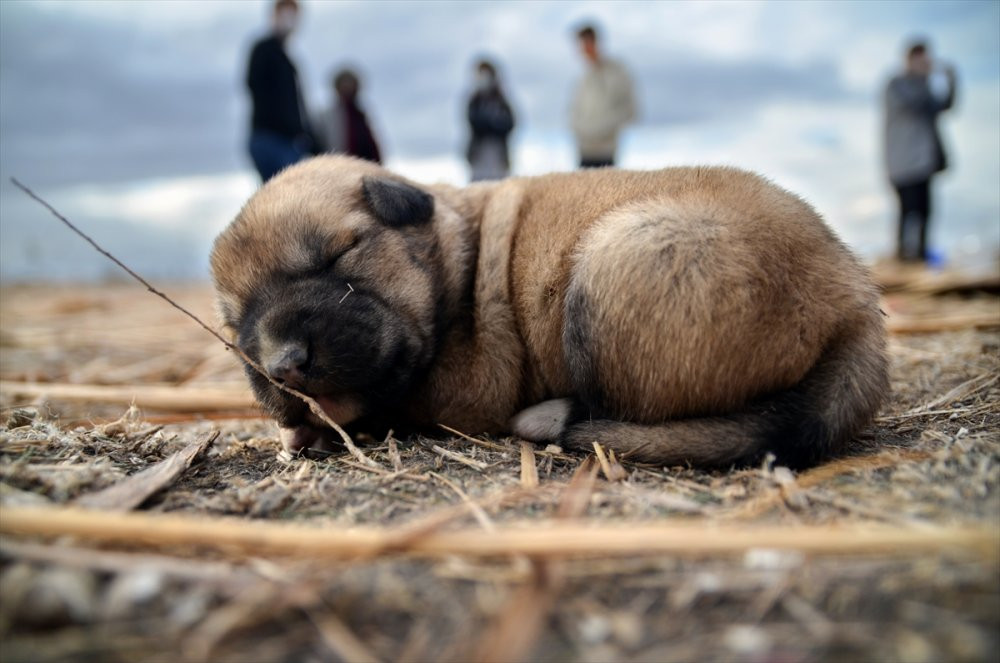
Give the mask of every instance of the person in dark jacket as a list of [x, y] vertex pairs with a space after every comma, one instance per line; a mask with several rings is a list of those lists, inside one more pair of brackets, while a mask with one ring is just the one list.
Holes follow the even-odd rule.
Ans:
[[346, 154], [381, 163], [381, 156], [378, 144], [372, 131], [366, 115], [358, 102], [361, 86], [359, 76], [353, 70], [344, 68], [338, 71], [333, 78], [334, 102], [319, 119], [317, 123], [317, 135], [322, 149], [329, 152]]
[[496, 67], [489, 60], [480, 60], [476, 66], [475, 89], [468, 103], [467, 116], [471, 135], [467, 150], [467, 158], [470, 164], [472, 181], [501, 179], [509, 175], [510, 163], [507, 140], [515, 125], [514, 114], [499, 84]]
[[285, 51], [285, 42], [297, 25], [299, 16], [297, 0], [276, 0], [274, 7], [271, 33], [256, 43], [251, 52], [246, 82], [251, 94], [252, 112], [249, 152], [261, 178], [265, 182], [282, 169], [300, 160], [314, 151], [314, 145], [309, 128], [296, 68]]
[[885, 161], [888, 177], [896, 192], [899, 203], [897, 258], [901, 261], [927, 262], [927, 237], [931, 207], [931, 177], [946, 168], [947, 160], [937, 127], [938, 114], [953, 107], [956, 91], [956, 74], [951, 66], [942, 67], [947, 83], [947, 91], [936, 95], [928, 81], [933, 67], [926, 44], [918, 42], [911, 45], [907, 52], [905, 71], [889, 80], [885, 94]]

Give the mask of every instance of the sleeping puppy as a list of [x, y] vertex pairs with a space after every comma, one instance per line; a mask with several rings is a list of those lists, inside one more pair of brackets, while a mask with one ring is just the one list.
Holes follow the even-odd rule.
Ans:
[[[805, 202], [754, 174], [730, 168], [674, 168], [644, 173], [603, 169], [475, 184], [465, 188], [418, 185], [366, 161], [324, 155], [289, 168], [260, 188], [215, 242], [211, 262], [221, 316], [241, 349], [277, 381], [309, 395], [340, 425], [361, 421], [412, 429], [444, 424], [469, 433], [502, 433], [589, 450], [595, 441], [625, 457], [651, 463], [723, 466], [754, 461], [770, 451], [784, 464], [804, 467], [836, 452], [873, 419], [888, 392], [886, 334], [876, 291], [866, 271]], [[279, 423], [283, 445], [292, 452], [329, 443], [333, 434], [303, 404], [248, 367], [247, 374], [260, 403]]]

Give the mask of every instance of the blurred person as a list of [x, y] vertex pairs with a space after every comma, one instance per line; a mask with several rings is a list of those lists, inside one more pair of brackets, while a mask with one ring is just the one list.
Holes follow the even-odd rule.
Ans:
[[358, 103], [361, 87], [360, 78], [356, 72], [348, 68], [343, 68], [336, 72], [332, 79], [333, 100], [330, 107], [323, 113], [316, 125], [320, 146], [324, 151], [351, 155], [381, 164], [380, 150], [365, 113]]
[[515, 125], [514, 114], [502, 90], [495, 65], [487, 59], [477, 61], [474, 83], [474, 91], [468, 102], [467, 117], [470, 130], [470, 138], [466, 154], [471, 170], [471, 181], [502, 179], [507, 176], [510, 170], [508, 138]]
[[603, 55], [600, 50], [597, 29], [592, 25], [584, 25], [577, 30], [576, 37], [587, 66], [587, 70], [577, 86], [571, 109], [571, 126], [579, 149], [580, 164], [582, 168], [614, 166], [619, 132], [634, 119], [636, 114], [633, 85], [630, 75], [622, 64]]
[[924, 262], [928, 260], [927, 237], [931, 209], [931, 180], [933, 175], [944, 170], [948, 164], [937, 127], [937, 115], [953, 106], [956, 92], [956, 72], [950, 65], [942, 65], [941, 69], [947, 82], [947, 90], [942, 94], [935, 94], [929, 81], [935, 67], [926, 42], [918, 41], [911, 44], [907, 50], [904, 72], [891, 78], [885, 90], [885, 161], [888, 177], [896, 192], [899, 203], [897, 242], [897, 260], [912, 262]]
[[298, 161], [314, 152], [314, 143], [309, 128], [296, 68], [285, 51], [285, 42], [299, 23], [299, 6], [297, 0], [276, 0], [273, 9], [271, 34], [256, 42], [251, 51], [246, 82], [251, 94], [252, 112], [249, 152], [262, 181], [265, 182], [285, 167]]

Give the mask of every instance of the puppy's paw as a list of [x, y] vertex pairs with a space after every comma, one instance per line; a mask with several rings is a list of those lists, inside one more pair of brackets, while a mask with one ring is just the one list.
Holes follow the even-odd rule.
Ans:
[[555, 441], [559, 439], [566, 427], [572, 408], [572, 401], [568, 399], [553, 399], [528, 408], [517, 414], [511, 421], [511, 429], [518, 436], [528, 441], [537, 442]]
[[326, 451], [332, 450], [331, 437], [331, 432], [305, 425], [292, 428], [279, 427], [279, 439], [285, 451], [294, 456], [311, 449]]

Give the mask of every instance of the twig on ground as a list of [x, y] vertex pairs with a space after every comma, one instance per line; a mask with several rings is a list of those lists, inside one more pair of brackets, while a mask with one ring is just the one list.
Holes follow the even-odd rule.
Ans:
[[939, 316], [924, 318], [893, 317], [887, 323], [887, 330], [893, 334], [920, 334], [962, 330], [971, 328], [982, 329], [1000, 328], [1000, 315], [989, 313], [975, 313]]
[[21, 183], [15, 178], [11, 178], [12, 183], [42, 205], [59, 220], [98, 251], [122, 269], [134, 279], [146, 287], [148, 291], [163, 299], [170, 305], [184, 314], [217, 339], [277, 388], [301, 399], [320, 420], [336, 431], [351, 454], [371, 466], [378, 466], [355, 446], [352, 439], [337, 423], [332, 420], [314, 399], [273, 379], [259, 364], [248, 356], [241, 348], [229, 341], [187, 309], [178, 304], [168, 296], [154, 287], [142, 277], [127, 266], [77, 227], [47, 202]]
[[255, 400], [247, 394], [245, 387], [238, 390], [216, 387], [181, 387], [154, 385], [138, 385], [122, 386], [52, 383], [29, 383], [0, 381], [0, 392], [36, 398], [45, 398], [92, 403], [127, 404], [135, 402], [145, 407], [182, 413], [243, 410], [248, 410], [256, 405]]
[[605, 452], [603, 448], [596, 440], [593, 444], [596, 456], [606, 480], [610, 482], [616, 482], [624, 480], [627, 475], [623, 467], [620, 465], [615, 457], [613, 449], [610, 452], [610, 458]]
[[393, 436], [394, 431], [390, 429], [388, 432], [384, 441], [388, 448], [387, 454], [393, 467], [394, 473], [399, 473], [403, 471], [403, 466], [401, 457], [399, 453], [395, 438]]
[[[548, 616], [552, 611], [564, 584], [564, 565], [557, 559], [534, 557], [530, 562], [532, 574], [530, 581], [517, 591], [477, 643], [471, 659], [483, 661], [514, 661], [527, 660], [541, 633]], [[595, 482], [596, 472], [586, 460], [576, 471], [560, 500], [556, 521], [580, 518], [589, 504]]]
[[533, 446], [527, 442], [520, 442], [520, 461], [521, 459], [520, 482], [523, 488], [530, 489], [536, 488], [539, 484], [539, 481]]
[[481, 472], [485, 471], [488, 467], [488, 465], [479, 461], [476, 461], [458, 452], [451, 451], [435, 444], [430, 447], [432, 451], [443, 457], [466, 465]]
[[[405, 551], [416, 541], [440, 531], [445, 526], [467, 516], [470, 512], [470, 506], [467, 501], [461, 504], [443, 508], [406, 525], [403, 529], [397, 530], [388, 539], [372, 550], [358, 556], [369, 558], [389, 553]], [[516, 490], [504, 490], [491, 494], [474, 502], [480, 507], [501, 504], [525, 494], [520, 488]]]
[[1000, 379], [1000, 375], [986, 373], [976, 376], [950, 390], [945, 394], [923, 405], [903, 413], [905, 415], [924, 413], [942, 405], [967, 398], [993, 385]]
[[219, 431], [215, 430], [203, 440], [191, 444], [160, 462], [133, 475], [103, 490], [85, 495], [76, 500], [76, 505], [81, 507], [114, 511], [128, 511], [139, 506], [155, 493], [169, 485], [189, 467], [195, 458], [206, 450], [219, 437]]
[[438, 427], [442, 429], [477, 445], [490, 449], [498, 451], [509, 451], [511, 448], [501, 445], [472, 437], [462, 432], [443, 424], [438, 424]]
[[[931, 454], [925, 451], [902, 450], [898, 451], [887, 451], [872, 455], [847, 458], [831, 462], [804, 472], [796, 478], [796, 485], [802, 491], [822, 484], [840, 475], [862, 470], [871, 471], [900, 464], [907, 461], [920, 461], [929, 458]], [[722, 516], [727, 519], [748, 519], [764, 513], [784, 500], [784, 494], [780, 486], [742, 504]]]
[[483, 508], [469, 497], [457, 484], [443, 476], [435, 472], [429, 472], [431, 476], [455, 492], [472, 513], [481, 526], [488, 531], [493, 531], [497, 528]]
[[379, 466], [373, 466], [358, 462], [354, 462], [342, 457], [336, 460], [342, 464], [351, 467], [383, 476], [387, 476], [393, 473]]
[[[218, 517], [210, 518], [137, 512], [112, 513], [65, 507], [4, 507], [0, 530], [5, 535], [72, 536], [94, 541], [123, 543], [131, 547], [196, 546], [256, 556], [273, 555], [342, 558], [365, 557], [393, 552], [432, 557], [455, 554], [483, 557], [517, 554], [558, 558], [577, 555], [684, 555], [731, 554], [759, 547], [835, 555], [881, 552], [906, 555], [951, 550], [972, 552], [994, 560], [997, 556], [996, 540], [1000, 533], [995, 527], [940, 527], [912, 528], [861, 526], [772, 526], [750, 527], [743, 525], [707, 527], [702, 523], [664, 521], [657, 524], [597, 525], [591, 522], [536, 522], [500, 527], [490, 533], [479, 528], [440, 532], [440, 522], [449, 522], [468, 511], [465, 505], [435, 516], [436, 524], [419, 523], [422, 531], [367, 527], [338, 528], [327, 524], [319, 527]], [[573, 491], [572, 501], [589, 504], [589, 492]]]

